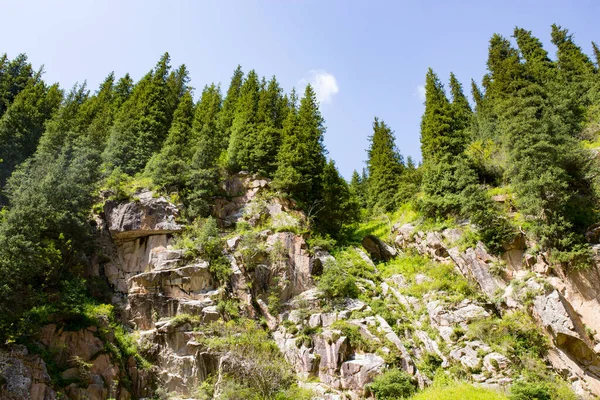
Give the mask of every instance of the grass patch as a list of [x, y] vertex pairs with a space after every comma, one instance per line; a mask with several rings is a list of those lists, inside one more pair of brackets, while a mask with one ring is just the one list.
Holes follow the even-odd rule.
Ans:
[[465, 383], [451, 383], [453, 384], [442, 386], [433, 386], [410, 398], [413, 400], [430, 400], [432, 399], [441, 400], [508, 400], [508, 397], [501, 393], [491, 390]]
[[[453, 265], [437, 263], [424, 256], [413, 253], [407, 253], [379, 266], [383, 277], [389, 277], [395, 274], [401, 274], [407, 281], [409, 287], [400, 289], [404, 294], [422, 298], [423, 294], [441, 291], [448, 293], [448, 300], [452, 302], [457, 302], [468, 297], [477, 297], [481, 295], [478, 292], [466, 279], [455, 272]], [[417, 284], [416, 278], [418, 274], [424, 275], [428, 278]]]

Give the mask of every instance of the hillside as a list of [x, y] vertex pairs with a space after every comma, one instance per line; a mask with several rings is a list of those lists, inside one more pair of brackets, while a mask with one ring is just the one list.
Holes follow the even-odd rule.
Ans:
[[0, 58], [0, 399], [362, 399], [592, 399], [600, 397], [600, 216], [598, 212], [598, 148], [600, 129], [600, 63], [584, 54], [566, 29], [552, 25], [552, 42], [558, 51], [554, 60], [530, 31], [515, 27], [512, 41], [497, 34], [490, 39], [488, 69], [480, 87], [472, 81], [473, 104], [467, 99], [461, 83], [451, 73], [448, 94], [432, 68], [426, 74], [426, 101], [421, 126], [422, 164], [400, 155], [392, 128], [375, 117], [365, 168], [346, 183], [323, 145], [326, 128], [313, 87], [307, 85], [301, 98], [294, 90], [286, 94], [274, 77], [269, 80], [237, 67], [225, 94], [217, 84], [205, 85], [196, 102], [186, 65], [172, 69], [168, 53], [138, 82], [111, 73], [93, 94], [82, 84], [68, 92], [45, 82], [24, 55]]

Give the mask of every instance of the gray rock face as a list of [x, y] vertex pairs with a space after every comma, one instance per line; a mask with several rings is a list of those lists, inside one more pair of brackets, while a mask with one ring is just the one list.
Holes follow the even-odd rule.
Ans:
[[362, 246], [367, 250], [373, 259], [381, 261], [388, 261], [397, 255], [396, 249], [390, 246], [377, 237], [373, 235], [368, 235], [363, 238], [362, 242]]
[[485, 294], [492, 298], [497, 294], [499, 290], [503, 290], [506, 285], [502, 280], [492, 275], [489, 269], [487, 262], [491, 261], [491, 257], [487, 252], [482, 244], [479, 242], [475, 249], [471, 248], [467, 249], [464, 253], [460, 253], [457, 248], [452, 248], [448, 250], [449, 255], [464, 276], [476, 282]]
[[305, 225], [307, 221], [304, 214], [296, 211], [296, 205], [292, 200], [272, 197], [262, 200], [260, 194], [269, 188], [269, 181], [256, 175], [240, 172], [223, 183], [221, 188], [227, 193], [227, 198], [220, 198], [215, 200], [215, 214], [221, 225], [226, 227], [235, 225], [238, 221], [247, 221], [251, 226], [255, 226], [260, 222], [270, 219], [274, 228], [281, 228], [292, 226], [299, 227]]
[[46, 368], [44, 361], [36, 355], [30, 355], [26, 347], [21, 345], [11, 345], [0, 350], [0, 377], [4, 382], [0, 387], [0, 398], [8, 400], [54, 400], [58, 397], [51, 387], [51, 380]]
[[138, 238], [152, 235], [169, 234], [180, 231], [183, 227], [174, 220], [178, 215], [179, 211], [176, 206], [169, 202], [164, 197], [154, 198], [146, 196], [138, 201], [128, 202], [107, 201], [104, 207], [104, 211], [107, 224], [110, 233], [115, 240], [132, 240]]
[[340, 371], [341, 375], [341, 388], [359, 391], [362, 391], [366, 384], [370, 383], [376, 375], [378, 375], [383, 369], [385, 365], [385, 361], [380, 356], [369, 353], [367, 354], [356, 354], [353, 359], [342, 363]]

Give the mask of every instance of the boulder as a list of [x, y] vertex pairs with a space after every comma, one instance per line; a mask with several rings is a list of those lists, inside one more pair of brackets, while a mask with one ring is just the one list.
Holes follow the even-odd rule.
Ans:
[[557, 347], [576, 359], [579, 363], [593, 370], [596, 369], [600, 374], [600, 361], [589, 340], [585, 334], [585, 328], [579, 318], [574, 312], [568, 302], [560, 294], [557, 290], [553, 290], [550, 294], [537, 296], [534, 300], [533, 305], [533, 311], [534, 315], [552, 337], [554, 342]]
[[495, 373], [502, 372], [508, 369], [511, 363], [509, 359], [503, 355], [497, 352], [493, 352], [486, 355], [483, 360], [483, 365], [486, 370], [491, 373]]
[[366, 354], [355, 354], [354, 359], [342, 363], [340, 371], [341, 377], [341, 388], [348, 390], [362, 391], [365, 385], [371, 382], [375, 376], [382, 372], [386, 362], [379, 355], [368, 353]]
[[390, 246], [377, 237], [373, 235], [368, 235], [363, 238], [362, 242], [362, 246], [366, 249], [373, 259], [380, 261], [388, 261], [398, 255], [396, 249]]
[[586, 239], [589, 243], [594, 244], [600, 243], [600, 222], [594, 224], [587, 228], [585, 235]]
[[107, 201], [104, 206], [104, 213], [108, 228], [110, 233], [115, 240], [131, 240], [142, 237], [161, 234], [171, 234], [181, 230], [182, 226], [175, 221], [176, 217], [180, 214], [178, 208], [164, 197], [154, 198], [145, 196], [138, 201], [126, 202], [122, 202], [111, 200]]
[[12, 344], [0, 349], [0, 382], [0, 398], [7, 400], [53, 400], [57, 399], [57, 395], [51, 387], [51, 379], [47, 371], [46, 365], [43, 360], [36, 355], [30, 354], [25, 346]]
[[487, 253], [486, 249], [482, 243], [478, 243], [475, 249], [469, 247], [463, 254], [456, 248], [452, 248], [448, 250], [449, 255], [456, 265], [463, 276], [477, 283], [485, 294], [492, 298], [497, 294], [499, 290], [503, 290], [506, 285], [502, 280], [492, 275], [489, 269], [488, 262], [493, 261], [493, 257]]

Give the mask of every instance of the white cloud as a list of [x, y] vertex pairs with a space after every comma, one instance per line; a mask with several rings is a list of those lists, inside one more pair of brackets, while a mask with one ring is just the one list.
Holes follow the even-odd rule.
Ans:
[[420, 101], [424, 102], [426, 98], [426, 90], [424, 85], [418, 85], [416, 89], [416, 94], [418, 97]]
[[333, 96], [339, 92], [339, 87], [336, 79], [334, 75], [323, 70], [311, 70], [308, 77], [303, 79], [299, 82], [299, 86], [304, 87], [308, 82], [312, 85], [318, 101], [323, 104], [328, 104], [332, 102]]

